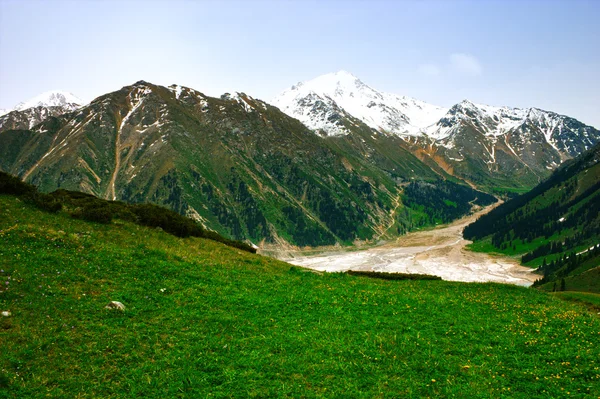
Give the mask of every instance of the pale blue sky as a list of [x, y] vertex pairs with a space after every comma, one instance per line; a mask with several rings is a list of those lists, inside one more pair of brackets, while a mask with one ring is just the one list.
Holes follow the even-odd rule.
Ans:
[[515, 0], [441, 1], [319, 1], [301, 0], [261, 1], [118, 1], [0, 0], [0, 108], [11, 108], [17, 103], [45, 91], [57, 89], [69, 91], [88, 101], [100, 95], [140, 80], [166, 85], [178, 83], [215, 96], [227, 91], [241, 91], [267, 101], [296, 82], [341, 69], [349, 70], [375, 89], [414, 97], [437, 105], [450, 106], [466, 98], [478, 103], [523, 107], [534, 106], [568, 115], [600, 128], [600, 1]]

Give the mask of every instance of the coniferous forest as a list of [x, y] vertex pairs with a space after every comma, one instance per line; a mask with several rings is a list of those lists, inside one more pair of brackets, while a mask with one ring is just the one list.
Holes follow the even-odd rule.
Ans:
[[597, 240], [600, 235], [600, 146], [597, 146], [576, 159], [568, 162], [560, 168], [548, 179], [529, 192], [513, 199], [479, 218], [476, 222], [466, 227], [464, 231], [465, 238], [481, 243], [483, 242], [500, 252], [512, 254], [521, 254], [522, 263], [538, 267], [541, 277], [534, 285], [553, 290], [564, 290], [571, 280], [575, 286], [591, 279], [590, 271], [600, 263], [600, 247]]
[[421, 181], [412, 182], [404, 189], [403, 202], [405, 205], [414, 209], [420, 210], [426, 214], [428, 224], [447, 223], [469, 213], [473, 205], [484, 206], [491, 205], [497, 201], [494, 196], [478, 191], [476, 191], [466, 186], [458, 184], [448, 180], [444, 180], [433, 184]]

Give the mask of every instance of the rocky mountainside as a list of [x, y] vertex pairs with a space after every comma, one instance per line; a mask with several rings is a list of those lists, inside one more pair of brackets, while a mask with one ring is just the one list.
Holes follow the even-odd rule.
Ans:
[[27, 101], [19, 103], [11, 110], [1, 110], [0, 115], [0, 131], [15, 129], [29, 129], [51, 116], [57, 116], [78, 109], [83, 105], [83, 101], [70, 93], [59, 91], [46, 92]]
[[590, 148], [600, 140], [600, 131], [569, 117], [534, 108], [524, 109], [485, 106], [464, 101], [452, 107], [442, 119], [428, 129], [428, 146], [422, 142], [418, 144], [430, 156], [442, 160], [448, 172], [461, 177], [481, 187], [489, 190], [499, 187], [527, 189], [544, 179], [565, 160], [573, 158]]
[[401, 136], [406, 147], [429, 165], [436, 164], [447, 172], [489, 191], [500, 189], [523, 191], [534, 186], [565, 160], [573, 157], [590, 148], [600, 140], [600, 131], [569, 117], [534, 108], [522, 109], [475, 104], [466, 100], [447, 109], [406, 97], [380, 92], [368, 86], [359, 79], [347, 72], [341, 72], [324, 75], [310, 81], [297, 84], [273, 100], [273, 104], [321, 134], [332, 136], [349, 134], [353, 124], [346, 121], [358, 119], [382, 134]]
[[288, 116], [275, 107], [242, 93], [227, 94], [215, 99], [192, 89], [175, 85], [167, 88], [141, 81], [98, 98], [75, 111], [49, 118], [29, 129], [0, 131], [0, 169], [16, 175], [46, 191], [62, 188], [84, 191], [106, 199], [134, 202], [155, 202], [195, 218], [209, 228], [236, 239], [305, 245], [348, 243], [358, 240], [370, 240], [440, 221], [439, 209], [434, 213], [419, 205], [403, 206], [403, 188], [416, 180], [427, 182], [427, 189], [411, 191], [410, 201], [417, 205], [421, 196], [432, 204], [435, 198], [462, 211], [451, 213], [454, 218], [469, 211], [468, 203], [488, 203], [490, 198], [469, 188], [465, 191], [451, 188], [458, 183], [438, 167], [429, 167], [403, 148], [399, 136], [379, 134], [358, 119], [349, 116], [342, 121], [352, 133], [337, 137], [320, 137], [297, 120]]

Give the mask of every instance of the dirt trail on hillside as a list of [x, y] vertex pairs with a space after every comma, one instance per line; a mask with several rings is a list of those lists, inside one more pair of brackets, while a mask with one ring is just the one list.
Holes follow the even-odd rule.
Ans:
[[462, 238], [462, 229], [474, 220], [480, 215], [488, 212], [495, 206], [491, 206], [448, 225], [425, 231], [413, 232], [399, 238], [395, 241], [369, 249], [353, 251], [331, 251], [312, 256], [295, 255], [289, 251], [283, 260], [292, 264], [321, 271], [336, 272], [355, 270], [430, 274], [440, 276], [443, 280], [471, 282], [499, 282], [527, 286], [531, 285], [539, 276], [532, 273], [532, 269], [518, 265], [518, 261], [512, 258], [468, 251], [465, 246], [471, 242]]

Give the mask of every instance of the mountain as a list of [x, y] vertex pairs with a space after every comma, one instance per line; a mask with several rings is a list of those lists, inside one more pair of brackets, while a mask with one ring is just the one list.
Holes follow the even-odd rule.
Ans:
[[[106, 199], [133, 202], [153, 202], [195, 218], [205, 226], [231, 238], [270, 243], [309, 245], [349, 244], [356, 240], [372, 240], [458, 217], [471, 209], [469, 203], [486, 205], [494, 199], [463, 185], [436, 166], [427, 166], [401, 146], [401, 138], [377, 133], [356, 118], [344, 119], [353, 132], [339, 137], [321, 137], [277, 108], [243, 93], [226, 94], [218, 98], [209, 97], [195, 90], [177, 85], [164, 87], [141, 81], [100, 97], [75, 111], [46, 119], [31, 129], [0, 131], [0, 169], [18, 176], [48, 192], [61, 188], [86, 192]], [[454, 209], [444, 217], [433, 205], [437, 199]], [[421, 200], [429, 202], [430, 207], [418, 206]], [[417, 184], [421, 189], [403, 190]], [[404, 200], [415, 205], [403, 206]]]
[[449, 174], [465, 180], [487, 191], [526, 191], [546, 177], [564, 160], [572, 158], [600, 141], [600, 131], [569, 117], [534, 108], [522, 109], [475, 104], [466, 100], [447, 109], [410, 98], [377, 91], [348, 72], [341, 71], [296, 84], [271, 101], [282, 110], [323, 135], [334, 136], [349, 134], [357, 119], [382, 134], [400, 136], [403, 140], [403, 147], [409, 150], [430, 166], [435, 164]]
[[41, 94], [27, 101], [19, 103], [15, 106], [14, 110], [18, 111], [22, 111], [29, 108], [40, 107], [62, 107], [66, 109], [73, 110], [79, 108], [83, 103], [83, 101], [71, 93], [60, 91], [50, 91]]
[[550, 175], [551, 171], [563, 162], [576, 156], [591, 147], [600, 140], [600, 131], [584, 124], [572, 118], [535, 108], [523, 109], [489, 106], [463, 101], [450, 109], [445, 116], [434, 125], [428, 128], [427, 134], [429, 139], [420, 144], [420, 149], [435, 159], [442, 159], [446, 170], [482, 188], [491, 191], [500, 187], [521, 191], [528, 189]]
[[57, 116], [80, 108], [84, 102], [72, 94], [61, 91], [50, 91], [39, 95], [27, 101], [19, 103], [11, 110], [0, 110], [0, 131], [15, 129], [29, 129], [51, 116]]
[[549, 178], [529, 192], [515, 198], [496, 208], [465, 228], [464, 233], [465, 238], [476, 241], [473, 245], [474, 249], [491, 250], [512, 255], [522, 255], [522, 262], [527, 265], [538, 267], [543, 276], [535, 285], [546, 289], [600, 292], [600, 145], [597, 145], [576, 158], [566, 162], [553, 173]]
[[372, 128], [384, 133], [403, 135], [411, 135], [420, 134], [429, 126], [435, 124], [448, 110], [412, 98], [399, 96], [392, 94], [380, 92], [368, 86], [355, 76], [345, 70], [321, 76], [307, 82], [301, 82], [287, 90], [273, 100], [272, 104], [276, 106], [289, 115], [298, 119], [311, 128], [322, 132], [327, 135], [339, 135], [348, 134], [349, 130], [340, 123], [340, 119], [350, 115], [360, 120]]

